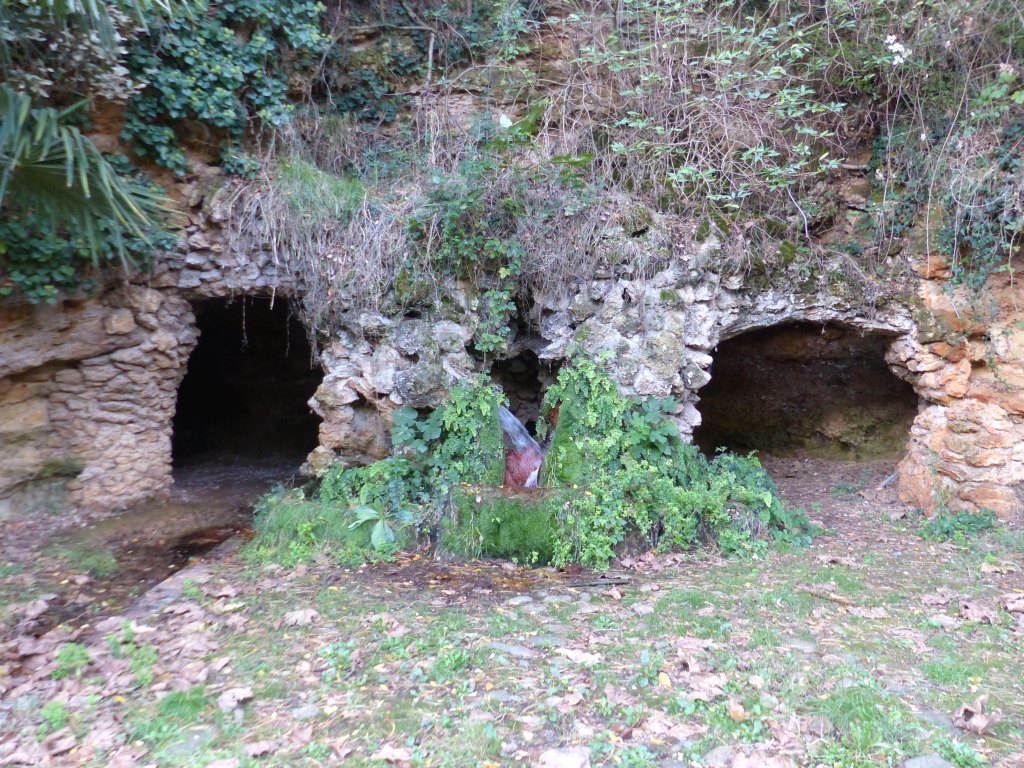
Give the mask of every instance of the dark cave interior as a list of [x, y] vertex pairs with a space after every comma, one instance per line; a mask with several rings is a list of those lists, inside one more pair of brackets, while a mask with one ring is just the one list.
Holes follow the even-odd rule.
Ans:
[[323, 378], [321, 368], [315, 364], [305, 329], [285, 298], [239, 297], [230, 300], [215, 299], [193, 302], [200, 336], [179, 391], [173, 429], [172, 454], [175, 465], [208, 460], [214, 455], [264, 459], [272, 456], [299, 462], [316, 446], [319, 421], [306, 404]]
[[778, 456], [805, 454], [822, 458], [857, 460], [899, 459], [904, 452], [909, 428], [917, 410], [918, 399], [911, 386], [891, 373], [883, 357], [893, 337], [832, 323], [792, 323], [747, 332], [721, 342], [715, 350], [710, 382], [699, 391], [702, 423], [694, 433], [694, 442], [709, 455], [721, 446], [737, 452], [757, 451]]

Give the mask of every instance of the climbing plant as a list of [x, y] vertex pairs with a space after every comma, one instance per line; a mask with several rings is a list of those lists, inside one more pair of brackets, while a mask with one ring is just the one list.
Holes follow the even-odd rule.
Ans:
[[219, 144], [224, 157], [237, 170], [249, 170], [238, 160], [238, 146], [250, 128], [284, 125], [295, 110], [291, 100], [292, 80], [313, 67], [325, 42], [319, 26], [323, 6], [313, 0], [241, 0], [212, 4], [201, 0], [189, 15], [177, 16], [140, 38], [132, 48], [127, 62], [130, 72], [148, 85], [131, 100], [126, 111], [124, 135], [139, 153], [182, 175], [189, 167], [182, 141], [182, 130], [186, 121], [196, 121], [214, 133], [205, 143]]

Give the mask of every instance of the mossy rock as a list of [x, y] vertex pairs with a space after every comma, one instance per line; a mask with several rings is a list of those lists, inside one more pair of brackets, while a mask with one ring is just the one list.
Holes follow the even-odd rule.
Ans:
[[540, 472], [540, 481], [542, 486], [569, 486], [581, 484], [587, 478], [587, 468], [585, 464], [585, 457], [574, 437], [577, 422], [576, 405], [570, 402], [563, 402], [560, 407], [558, 423], [553, 435], [550, 446]]
[[452, 492], [451, 512], [442, 524], [438, 545], [440, 550], [465, 558], [480, 557], [510, 559], [525, 563], [540, 565], [550, 563], [554, 553], [555, 534], [558, 526], [558, 514], [566, 502], [568, 493], [565, 489], [545, 488], [534, 489], [478, 487], [461, 486]]
[[638, 237], [646, 232], [651, 226], [653, 222], [653, 214], [647, 207], [641, 204], [636, 204], [621, 212], [617, 217], [624, 233], [631, 237]]
[[493, 417], [482, 423], [479, 433], [479, 446], [481, 458], [485, 468], [482, 481], [485, 485], [498, 486], [504, 481], [506, 461], [503, 435], [496, 410]]

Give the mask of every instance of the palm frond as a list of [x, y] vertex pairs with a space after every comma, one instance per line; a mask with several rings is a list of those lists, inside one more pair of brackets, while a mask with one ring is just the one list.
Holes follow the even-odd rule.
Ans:
[[157, 191], [132, 182], [117, 172], [94, 144], [75, 127], [64, 122], [80, 105], [63, 110], [33, 106], [31, 98], [0, 84], [0, 204], [31, 211], [47, 220], [54, 230], [63, 229], [85, 240], [96, 262], [101, 254], [100, 223], [105, 221], [113, 248], [123, 261], [129, 261], [125, 243], [126, 238], [148, 243], [157, 225], [168, 213], [164, 198]]
[[58, 27], [62, 28], [69, 25], [75, 25], [99, 34], [102, 42], [109, 46], [116, 45], [118, 39], [115, 25], [111, 15], [111, 9], [115, 8], [126, 17], [145, 29], [153, 18], [170, 18], [175, 11], [174, 3], [170, 0], [92, 0], [41, 0], [40, 5]]

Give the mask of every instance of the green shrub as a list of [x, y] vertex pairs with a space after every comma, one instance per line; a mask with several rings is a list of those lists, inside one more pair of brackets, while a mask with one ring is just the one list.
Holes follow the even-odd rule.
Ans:
[[693, 446], [683, 443], [676, 426], [667, 416], [674, 404], [670, 401], [640, 400], [621, 396], [609, 374], [593, 361], [578, 355], [561, 369], [558, 381], [545, 396], [549, 408], [559, 405], [557, 426], [542, 474], [545, 483], [583, 489], [562, 512], [556, 532], [555, 563], [578, 562], [594, 567], [605, 567], [620, 544], [630, 536], [639, 536], [661, 550], [684, 550], [700, 540], [717, 545], [726, 554], [750, 552], [755, 541], [767, 539], [772, 532], [800, 544], [806, 535], [806, 521], [800, 512], [787, 512], [779, 501], [776, 487], [755, 457], [722, 454], [708, 463]]
[[127, 63], [132, 75], [148, 85], [127, 104], [123, 137], [131, 141], [136, 151], [182, 176], [190, 167], [177, 131], [184, 121], [197, 120], [212, 129], [231, 158], [235, 146], [253, 123], [279, 127], [290, 121], [295, 105], [289, 98], [289, 72], [312, 68], [327, 42], [320, 30], [320, 15], [324, 7], [313, 0], [244, 0], [223, 5], [200, 0], [189, 14], [176, 14], [164, 24], [153, 28], [132, 45]]
[[485, 377], [454, 386], [445, 405], [424, 416], [408, 408], [395, 412], [393, 432], [394, 455], [360, 468], [331, 467], [324, 476], [315, 500], [296, 492], [270, 495], [257, 508], [254, 552], [296, 562], [328, 548], [347, 555], [401, 546], [439, 534], [439, 548], [461, 557], [501, 557], [528, 563], [578, 563], [603, 569], [627, 540], [665, 551], [683, 550], [703, 541], [729, 554], [751, 553], [773, 536], [800, 545], [808, 540], [807, 523], [801, 512], [784, 510], [774, 484], [755, 457], [721, 454], [709, 463], [692, 445], [684, 444], [668, 415], [672, 401], [622, 397], [607, 370], [578, 354], [561, 371], [545, 402], [559, 405], [559, 420], [542, 473], [545, 489], [497, 489], [504, 479], [504, 447], [497, 411], [503, 396]]

